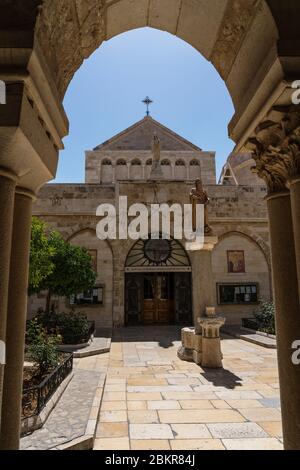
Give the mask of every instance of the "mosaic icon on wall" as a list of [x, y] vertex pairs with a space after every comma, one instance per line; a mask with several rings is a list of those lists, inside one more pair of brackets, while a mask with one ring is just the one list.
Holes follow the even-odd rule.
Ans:
[[238, 274], [241, 273], [245, 273], [245, 260], [244, 251], [227, 251], [228, 269], [228, 273]]

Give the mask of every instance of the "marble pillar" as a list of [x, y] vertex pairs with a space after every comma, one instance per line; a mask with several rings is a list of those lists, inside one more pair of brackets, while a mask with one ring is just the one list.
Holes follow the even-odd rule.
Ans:
[[3, 378], [6, 359], [6, 328], [7, 311], [9, 280], [9, 270], [11, 250], [11, 244], [13, 221], [13, 217], [15, 189], [17, 178], [11, 171], [0, 167], [0, 205], [1, 209], [0, 214], [0, 429], [1, 427], [1, 410], [2, 398]]
[[300, 176], [292, 179], [289, 183], [291, 200], [292, 214], [293, 225], [295, 246], [296, 261], [297, 265], [298, 280], [298, 284], [299, 300], [300, 298]]
[[297, 271], [293, 230], [291, 203], [289, 190], [268, 195], [267, 200], [269, 217], [272, 260], [273, 281], [276, 310], [276, 321], [277, 345], [280, 388], [284, 445], [286, 450], [300, 450], [300, 366], [292, 363], [293, 342], [300, 339], [300, 316]]
[[8, 309], [6, 333], [6, 338], [7, 358], [4, 376], [2, 408], [2, 421], [0, 439], [0, 449], [5, 450], [19, 450], [23, 373], [26, 319], [27, 307], [27, 298], [29, 263], [30, 240], [33, 193], [21, 188], [17, 188], [15, 196], [14, 214], [13, 221], [12, 248], [10, 263]]

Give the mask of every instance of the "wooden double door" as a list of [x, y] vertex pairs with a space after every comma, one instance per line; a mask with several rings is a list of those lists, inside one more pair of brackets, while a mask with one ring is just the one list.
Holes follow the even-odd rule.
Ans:
[[167, 324], [174, 323], [174, 277], [170, 274], [159, 274], [152, 274], [144, 275], [143, 315], [143, 324]]
[[144, 325], [159, 324], [190, 323], [192, 316], [191, 289], [191, 280], [190, 273], [144, 273], [140, 274], [126, 274], [126, 290], [125, 294], [126, 302], [126, 323], [130, 325], [137, 324], [146, 324]]

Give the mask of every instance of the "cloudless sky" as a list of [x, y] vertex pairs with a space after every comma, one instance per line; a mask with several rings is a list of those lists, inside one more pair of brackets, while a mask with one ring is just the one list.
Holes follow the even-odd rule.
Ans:
[[77, 183], [84, 181], [85, 150], [90, 150], [111, 137], [143, 118], [145, 114], [145, 105], [141, 102], [148, 94], [154, 103], [151, 107], [152, 117], [198, 146], [204, 150], [216, 151], [217, 175], [234, 146], [227, 133], [227, 126], [234, 113], [232, 102], [224, 83], [212, 65], [192, 47], [180, 39], [168, 33], [148, 28], [144, 28], [125, 33], [106, 42], [83, 64], [74, 77], [67, 91], [64, 104], [70, 123], [70, 135], [64, 139], [65, 150], [61, 152], [56, 182]]

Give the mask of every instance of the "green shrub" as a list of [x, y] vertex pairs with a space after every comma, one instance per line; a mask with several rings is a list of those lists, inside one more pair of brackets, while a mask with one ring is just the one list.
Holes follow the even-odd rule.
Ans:
[[27, 322], [26, 331], [26, 344], [29, 345], [35, 342], [35, 341], [39, 336], [41, 333], [41, 326], [38, 321], [37, 318], [34, 318], [34, 319]]
[[77, 312], [64, 313], [46, 312], [40, 312], [33, 321], [28, 324], [27, 329], [27, 337], [30, 338], [31, 334], [35, 332], [36, 328], [41, 327], [46, 331], [48, 335], [61, 335], [63, 344], [80, 344], [88, 341], [89, 324], [85, 314]]
[[265, 332], [269, 334], [275, 334], [275, 307], [273, 303], [271, 302], [262, 302], [259, 311], [255, 314], [255, 318], [258, 324], [259, 328], [259, 330]]
[[[31, 341], [28, 350], [28, 354], [31, 361], [35, 363], [38, 367], [39, 371], [39, 375], [42, 376], [54, 368], [59, 364], [59, 354], [57, 350], [57, 345], [61, 342], [61, 338], [58, 336], [48, 335], [46, 331], [40, 326], [37, 327], [33, 324], [31, 332]], [[37, 330], [39, 332], [36, 334]]]
[[62, 336], [64, 344], [79, 344], [88, 341], [89, 324], [87, 318], [83, 313], [78, 313], [72, 312], [70, 313], [61, 313], [56, 316], [57, 326], [60, 335]]

